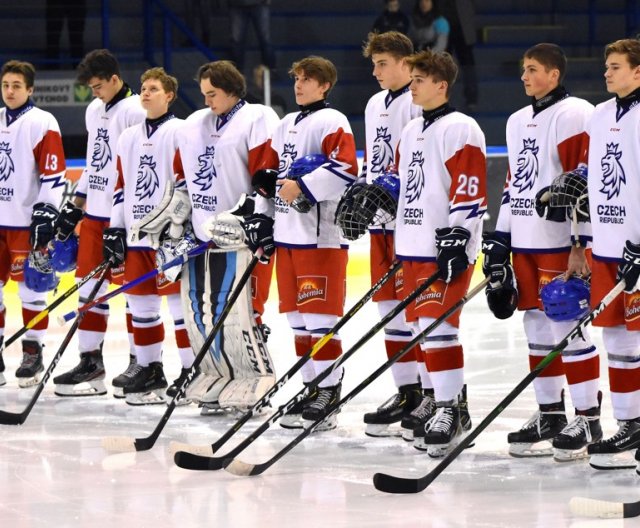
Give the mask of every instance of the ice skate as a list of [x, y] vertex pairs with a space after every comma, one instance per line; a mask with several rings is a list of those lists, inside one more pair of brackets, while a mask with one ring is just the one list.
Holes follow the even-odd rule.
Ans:
[[43, 346], [35, 340], [24, 340], [22, 343], [23, 356], [21, 365], [17, 369], [15, 374], [18, 384], [22, 388], [27, 388], [36, 385], [40, 381], [44, 369], [42, 359], [42, 352]]
[[405, 418], [409, 417], [410, 413], [419, 406], [422, 400], [422, 392], [419, 384], [415, 383], [402, 386], [398, 388], [398, 392], [384, 403], [374, 412], [366, 413], [363, 418], [366, 425], [365, 434], [372, 437], [380, 437], [401, 436], [402, 432], [399, 428], [390, 428], [390, 425], [401, 421]]
[[135, 374], [130, 383], [123, 388], [124, 394], [127, 404], [134, 405], [144, 405], [161, 404], [165, 403], [165, 392], [168, 385], [164, 375], [162, 363], [158, 362], [152, 362], [147, 366], [140, 366], [139, 371]]
[[[186, 368], [182, 367], [180, 374], [172, 383], [167, 389], [166, 392], [167, 404], [177, 395], [180, 388], [185, 379], [188, 377], [191, 371], [191, 367]], [[191, 403], [190, 399], [186, 397], [186, 392], [177, 400], [176, 405], [186, 405]], [[198, 372], [197, 368], [194, 374], [194, 379]]]
[[564, 402], [563, 401], [551, 404], [541, 404], [539, 410], [534, 414], [530, 420], [526, 422], [520, 430], [516, 432], [509, 433], [507, 438], [509, 445], [509, 455], [516, 457], [526, 457], [549, 456], [553, 455], [552, 440], [568, 425], [565, 413]]
[[[314, 387], [307, 396], [300, 401], [294, 404], [291, 409], [284, 414], [280, 420], [279, 423], [281, 427], [289, 429], [299, 429], [303, 428], [303, 423], [302, 414], [304, 407], [314, 401], [318, 393], [318, 388]], [[309, 386], [309, 384], [305, 382], [305, 386]]]
[[[563, 462], [582, 459], [588, 457], [587, 449], [589, 444], [600, 441], [603, 435], [600, 423], [600, 405], [584, 411], [577, 411], [573, 421], [566, 426], [559, 434], [555, 436], [552, 442], [554, 460], [558, 462]], [[599, 402], [602, 396], [600, 392]]]
[[136, 357], [130, 354], [129, 359], [129, 364], [124, 372], [113, 378], [112, 382], [113, 390], [113, 396], [116, 398], [124, 398], [124, 394], [123, 389], [138, 372], [141, 367], [137, 364]]
[[[429, 423], [435, 415], [437, 410], [436, 400], [432, 398], [431, 411], [429, 418], [425, 420], [413, 430], [413, 435], [414, 447], [420, 450], [429, 450], [424, 439], [430, 426]], [[461, 427], [463, 433], [470, 431], [472, 424], [468, 409], [467, 392], [466, 383], [457, 398], [457, 405], [459, 410]], [[437, 449], [433, 448], [434, 456], [436, 456]], [[475, 444], [471, 444], [467, 447], [471, 447]]]
[[444, 456], [454, 447], [458, 444], [462, 436], [463, 430], [460, 418], [460, 408], [452, 402], [447, 402], [443, 405], [438, 405], [436, 413], [425, 426], [424, 436], [416, 436], [414, 439], [414, 447], [419, 450], [423, 451], [427, 451], [428, 455], [434, 458], [438, 458]]
[[634, 452], [640, 447], [640, 418], [632, 420], [618, 420], [619, 429], [616, 434], [605, 440], [593, 443], [588, 446], [587, 451], [590, 458], [589, 464], [595, 469], [603, 470], [612, 469], [628, 469], [636, 468]]
[[[315, 399], [306, 405], [302, 411], [303, 427], [308, 427], [315, 422], [327, 416], [329, 408], [340, 400], [341, 388], [341, 382], [336, 385], [329, 387], [318, 387], [317, 391], [317, 395]], [[337, 428], [337, 416], [338, 412], [333, 412], [332, 414], [319, 423], [315, 430], [317, 432], [331, 430]]]
[[80, 354], [80, 361], [78, 365], [69, 371], [60, 375], [55, 377], [53, 381], [55, 385], [55, 394], [59, 396], [86, 396], [103, 395], [107, 393], [106, 387], [104, 382], [105, 376], [105, 372], [101, 350], [86, 352]]
[[414, 431], [418, 431], [423, 430], [424, 426], [435, 414], [436, 410], [436, 406], [433, 389], [422, 389], [422, 400], [419, 405], [404, 418], [401, 421], [402, 439], [411, 443], [414, 439]]

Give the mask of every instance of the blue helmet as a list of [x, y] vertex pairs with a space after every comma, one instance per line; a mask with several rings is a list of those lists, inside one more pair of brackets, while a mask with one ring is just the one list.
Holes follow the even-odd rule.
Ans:
[[294, 160], [288, 170], [286, 178], [295, 180], [309, 173], [328, 162], [328, 158], [323, 154], [319, 153], [320, 154], [310, 154]]
[[26, 287], [35, 292], [43, 293], [55, 289], [59, 283], [59, 279], [53, 269], [49, 255], [40, 251], [32, 251], [25, 260], [23, 274]]
[[387, 191], [389, 195], [396, 203], [399, 201], [400, 187], [400, 182], [398, 172], [394, 165], [391, 165], [386, 168], [382, 174], [373, 180], [373, 184], [381, 187]]
[[54, 270], [61, 273], [72, 271], [76, 268], [78, 251], [78, 236], [74, 233], [65, 240], [61, 241], [56, 239], [52, 243], [52, 247], [49, 252], [51, 257], [51, 264]]
[[589, 282], [579, 277], [573, 276], [566, 280], [561, 276], [555, 278], [541, 288], [540, 294], [545, 314], [553, 321], [557, 322], [578, 320], [590, 312], [590, 287]]

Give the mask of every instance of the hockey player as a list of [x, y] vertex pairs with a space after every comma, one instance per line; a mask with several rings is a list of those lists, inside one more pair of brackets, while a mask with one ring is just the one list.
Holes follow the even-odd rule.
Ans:
[[608, 44], [605, 49], [605, 77], [607, 91], [616, 97], [597, 105], [589, 123], [588, 192], [593, 241], [592, 286], [591, 306], [597, 305], [619, 280], [625, 279], [624, 294], [620, 296], [594, 321], [595, 325], [603, 327], [603, 342], [608, 356], [609, 380], [614, 418], [618, 421], [619, 430], [611, 437], [588, 445], [591, 466], [597, 469], [627, 468], [636, 466], [632, 456], [640, 444], [640, 364], [638, 360], [640, 347], [640, 299], [638, 295], [640, 270], [640, 219], [638, 211], [637, 198], [640, 192], [640, 159], [637, 146], [640, 140], [640, 42], [635, 39], [625, 39]]
[[[411, 40], [401, 33], [391, 31], [380, 34], [371, 32], [363, 48], [363, 55], [373, 62], [373, 74], [383, 90], [370, 98], [365, 109], [365, 122], [366, 144], [363, 178], [345, 192], [352, 194], [357, 193], [364, 182], [370, 184], [390, 166], [394, 164], [396, 148], [403, 128], [412, 119], [421, 116], [421, 108], [413, 104], [409, 87], [411, 80], [408, 66], [405, 59], [414, 52]], [[394, 433], [388, 428], [390, 424], [402, 421], [403, 436], [410, 441], [413, 437], [413, 429], [427, 420], [434, 411], [433, 389], [424, 370], [421, 391], [415, 352], [410, 352], [402, 357], [391, 369], [398, 392], [375, 411], [365, 414], [366, 434], [370, 436], [387, 436]], [[393, 240], [394, 222], [370, 230], [370, 261], [371, 283], [375, 284], [384, 274], [394, 260]], [[388, 358], [392, 356], [411, 340], [411, 331], [403, 315], [399, 315], [385, 327], [385, 347]], [[402, 276], [400, 270], [395, 279], [389, 282], [373, 297], [382, 318], [398, 304], [402, 287]]]
[[[161, 212], [156, 210], [153, 225], [141, 226], [141, 230], [155, 236], [167, 226], [169, 232], [180, 229], [179, 225], [190, 218], [196, 238], [200, 241], [210, 240], [218, 215], [233, 209], [243, 194], [252, 192], [251, 178], [264, 154], [268, 140], [279, 119], [272, 109], [259, 104], [249, 104], [245, 101], [246, 81], [239, 71], [228, 60], [204, 64], [196, 75], [207, 108], [196, 112], [189, 117], [177, 136], [178, 149], [175, 156], [174, 167], [179, 179], [185, 179], [186, 189], [176, 189], [172, 198], [176, 208], [182, 211], [178, 220], [175, 215], [170, 218], [174, 205]], [[238, 298], [201, 367], [201, 372], [189, 386], [188, 397], [201, 403], [204, 413], [222, 412], [229, 409], [246, 410], [270, 388], [275, 380], [273, 367], [258, 320], [253, 316], [263, 312], [272, 273], [272, 265], [260, 265], [253, 271], [252, 282]], [[224, 307], [226, 300], [249, 263], [250, 255], [242, 241], [244, 234], [241, 229], [240, 245], [232, 248], [214, 248], [191, 259], [182, 272], [182, 296], [187, 329], [193, 348], [199, 350]]]
[[[532, 98], [531, 104], [511, 115], [506, 128], [509, 169], [495, 233], [485, 235], [485, 274], [491, 275], [493, 284], [508, 282], [511, 278], [508, 273], [509, 255], [513, 253], [513, 264], [519, 297], [518, 309], [525, 311], [523, 321], [529, 348], [529, 364], [532, 369], [567, 335], [576, 322], [570, 321], [553, 321], [545, 315], [539, 296], [540, 289], [558, 275], [589, 275], [589, 269], [585, 254], [586, 239], [573, 232], [565, 210], [558, 212], [546, 207], [541, 197], [557, 176], [576, 167], [583, 158], [587, 143], [586, 126], [594, 107], [584, 100], [570, 96], [562, 84], [566, 66], [566, 58], [562, 49], [554, 44], [541, 43], [527, 50], [524, 55], [522, 79], [526, 94]], [[576, 339], [533, 382], [539, 410], [521, 429], [508, 435], [509, 453], [517, 457], [553, 455], [555, 460], [564, 461], [585, 457], [587, 445], [601, 438], [599, 393], [598, 389], [599, 367], [598, 355], [586, 331]], [[563, 395], [565, 376], [576, 412], [573, 420], [567, 424]]]
[[[78, 81], [90, 87], [95, 98], [88, 106], [85, 115], [88, 137], [86, 167], [79, 180], [74, 199], [65, 203], [55, 224], [56, 236], [59, 240], [67, 240], [84, 214], [79, 244], [79, 254], [76, 276], [81, 279], [101, 263], [103, 258], [103, 232], [110, 220], [116, 177], [116, 162], [115, 149], [121, 133], [127, 128], [145, 121], [145, 111], [140, 105], [140, 98], [121, 78], [119, 65], [115, 57], [106, 49], [98, 49], [87, 54], [78, 67]], [[77, 387], [70, 395], [66, 389], [60, 389], [68, 396], [100, 395], [106, 393], [102, 348], [108, 320], [108, 304], [97, 306], [85, 314], [79, 326], [78, 335], [80, 363], [70, 371], [53, 379], [55, 384], [76, 386], [81, 379], [90, 385]], [[132, 354], [127, 371], [113, 379], [114, 395], [122, 396], [121, 389], [126, 384], [135, 365], [135, 359]], [[85, 302], [97, 279], [93, 279], [82, 286], [79, 292], [81, 304]], [[130, 313], [126, 315], [131, 349], [133, 349], [133, 339]], [[122, 269], [113, 268], [110, 275], [113, 281], [122, 274]], [[105, 292], [108, 285], [106, 280], [99, 295]]]
[[[427, 50], [407, 58], [412, 80], [410, 86], [413, 102], [423, 109], [422, 116], [409, 122], [402, 132], [397, 152], [400, 187], [395, 236], [396, 256], [403, 261], [404, 294], [409, 293], [430, 276], [440, 271], [440, 278], [407, 309], [407, 318], [423, 330], [467, 292], [480, 243], [483, 215], [486, 210], [486, 187], [485, 138], [477, 123], [471, 118], [453, 109], [448, 102], [451, 89], [457, 77], [457, 67], [449, 53], [437, 53]], [[414, 446], [434, 457], [443, 456], [471, 426], [466, 404], [463, 368], [464, 361], [463, 348], [458, 339], [459, 312], [450, 317], [427, 337], [422, 347], [422, 357], [432, 382], [437, 411], [423, 427], [414, 429]]]
[[[294, 333], [296, 355], [302, 356], [335, 324], [343, 312], [347, 257], [347, 248], [342, 245], [338, 227], [333, 223], [338, 200], [346, 186], [352, 183], [357, 173], [355, 144], [350, 125], [343, 114], [329, 107], [326, 98], [338, 79], [334, 64], [322, 57], [312, 56], [293, 63], [289, 73], [294, 79], [294, 94], [301, 111], [284, 116], [264, 153], [262, 169], [278, 170], [277, 193], [273, 201], [259, 197], [256, 202], [256, 212], [245, 225], [251, 249], [263, 249], [266, 256], [276, 253], [276, 270], [280, 312], [284, 312]], [[283, 427], [302, 427], [302, 420], [312, 421], [321, 420], [326, 414], [327, 407], [340, 399], [343, 370], [340, 366], [321, 382], [317, 391], [291, 409], [280, 422]], [[334, 337], [301, 368], [303, 382], [307, 384], [331, 365], [342, 352], [339, 336]], [[323, 154], [329, 159], [327, 163], [297, 180], [287, 179], [287, 172], [293, 161], [312, 154]], [[319, 426], [318, 430], [336, 428], [335, 414]]]
[[[3, 374], [5, 367], [1, 353], [6, 311], [3, 301], [3, 289], [9, 279], [18, 282], [18, 293], [22, 307], [22, 317], [25, 324], [38, 314], [46, 305], [46, 292], [37, 292], [26, 288], [22, 271], [29, 251], [39, 252], [45, 249], [53, 237], [53, 224], [58, 214], [64, 188], [65, 160], [59, 126], [53, 115], [36, 107], [30, 99], [34, 89], [35, 69], [30, 63], [14, 60], [5, 63], [0, 71], [4, 108], [0, 109], [0, 199], [1, 205], [0, 238], [0, 385], [4, 385], [6, 381]], [[43, 370], [42, 351], [44, 335], [48, 326], [48, 316], [26, 331], [22, 345], [23, 359], [15, 374], [20, 387], [27, 387], [37, 383]]]

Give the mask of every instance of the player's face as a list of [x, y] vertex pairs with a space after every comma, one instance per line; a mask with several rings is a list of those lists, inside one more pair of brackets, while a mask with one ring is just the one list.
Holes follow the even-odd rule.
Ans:
[[121, 81], [117, 75], [113, 75], [110, 79], [104, 79], [96, 77], [90, 78], [86, 85], [92, 90], [92, 95], [100, 100], [104, 103], [109, 103], [116, 95], [122, 87]]
[[317, 80], [307, 76], [304, 72], [300, 71], [295, 74], [294, 79], [294, 91], [296, 103], [301, 106], [305, 106], [322, 100], [325, 98], [325, 94], [329, 88], [329, 83], [321, 83]]
[[205, 78], [200, 81], [200, 90], [204, 97], [206, 106], [207, 106], [217, 115], [221, 115], [226, 113], [232, 109], [239, 99], [236, 95], [230, 94], [223, 90], [212, 85], [210, 81]]
[[545, 96], [551, 91], [558, 86], [559, 80], [559, 69], [547, 69], [541, 63], [534, 59], [526, 57], [523, 61], [523, 72], [521, 78], [524, 85], [526, 95], [534, 98], [539, 99]]
[[381, 53], [379, 54], [372, 54], [373, 74], [382, 89], [398, 90], [407, 84], [408, 80], [408, 71], [404, 59], [398, 59], [388, 53]]
[[624, 97], [628, 95], [640, 86], [640, 66], [632, 67], [626, 54], [612, 53], [607, 57], [605, 64], [605, 80], [608, 93], [613, 93], [620, 97]]
[[6, 73], [2, 78], [2, 98], [5, 104], [8, 108], [13, 110], [22, 106], [26, 103], [33, 92], [33, 87], [28, 88], [23, 75], [14, 73]]
[[423, 72], [414, 68], [411, 73], [411, 82], [410, 89], [412, 96], [413, 103], [421, 107], [425, 110], [432, 110], [446, 103], [448, 99], [446, 94], [447, 88], [447, 81], [435, 81], [432, 76], [428, 76]]
[[148, 79], [143, 82], [140, 95], [142, 107], [147, 111], [147, 118], [154, 119], [167, 113], [170, 103], [175, 95], [171, 92], [166, 92], [163, 87], [159, 79]]

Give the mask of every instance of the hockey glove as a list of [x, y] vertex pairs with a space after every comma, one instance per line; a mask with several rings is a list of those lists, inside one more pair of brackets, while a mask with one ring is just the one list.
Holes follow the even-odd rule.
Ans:
[[437, 254], [436, 259], [438, 267], [443, 279], [448, 283], [467, 269], [469, 265], [469, 261], [466, 252], [466, 246], [470, 237], [470, 233], [467, 229], [457, 226], [450, 228], [442, 228], [436, 229], [436, 241]]
[[629, 294], [640, 289], [640, 285], [638, 285], [638, 280], [640, 277], [640, 244], [634, 244], [627, 240], [623, 251], [622, 260], [619, 264], [617, 274], [617, 281], [624, 280], [625, 284], [624, 292]]
[[33, 250], [45, 248], [54, 236], [54, 225], [59, 214], [56, 208], [49, 203], [39, 202], [34, 205], [31, 219], [30, 230], [30, 244]]
[[55, 222], [53, 227], [55, 238], [60, 241], [66, 241], [69, 237], [74, 232], [77, 225], [85, 213], [71, 202], [67, 201], [63, 206]]
[[490, 277], [490, 285], [494, 288], [499, 287], [506, 282], [508, 272], [506, 268], [510, 265], [510, 242], [508, 236], [500, 233], [492, 232], [483, 233], [482, 251], [484, 258], [482, 268], [485, 277]]
[[219, 248], [234, 250], [245, 246], [245, 232], [243, 228], [243, 218], [253, 214], [255, 206], [255, 201], [244, 192], [240, 197], [238, 202], [232, 209], [219, 213], [208, 218], [201, 226], [201, 228], [210, 240], [214, 242]]
[[111, 259], [112, 263], [112, 266], [116, 267], [124, 263], [126, 254], [126, 231], [122, 228], [108, 228], [104, 230], [103, 237], [103, 258], [106, 260]]
[[252, 187], [255, 192], [264, 198], [271, 199], [275, 197], [276, 189], [276, 184], [278, 177], [278, 171], [271, 169], [260, 169], [253, 174], [252, 179]]
[[549, 221], [558, 222], [564, 222], [567, 218], [567, 209], [564, 205], [560, 207], [551, 205], [551, 198], [550, 187], [545, 187], [536, 194], [535, 201], [535, 208], [538, 216]]
[[260, 258], [261, 262], [268, 262], [275, 251], [275, 246], [273, 236], [273, 219], [261, 213], [257, 213], [248, 217], [243, 224], [243, 228], [245, 232], [249, 249], [255, 254], [261, 248], [262, 254]]
[[505, 274], [504, 281], [497, 286], [490, 282], [485, 290], [486, 297], [489, 308], [496, 318], [501, 319], [507, 319], [515, 312], [518, 302], [518, 294], [515, 282], [513, 267], [509, 263], [505, 267]]

